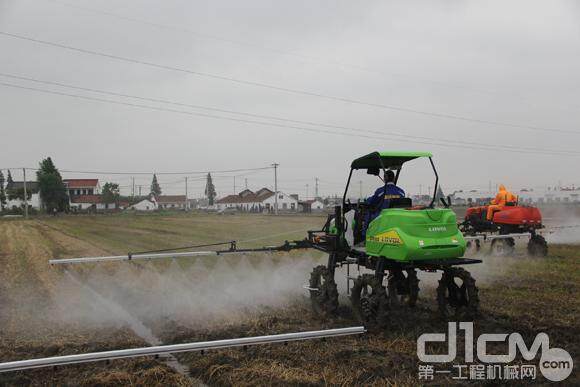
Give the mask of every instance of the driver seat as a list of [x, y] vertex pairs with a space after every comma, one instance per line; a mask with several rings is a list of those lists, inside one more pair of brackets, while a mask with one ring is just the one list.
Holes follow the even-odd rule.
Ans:
[[402, 197], [404, 198], [399, 198], [389, 199], [388, 208], [387, 206], [388, 209], [395, 208], [411, 208], [412, 206], [412, 199], [407, 197]]

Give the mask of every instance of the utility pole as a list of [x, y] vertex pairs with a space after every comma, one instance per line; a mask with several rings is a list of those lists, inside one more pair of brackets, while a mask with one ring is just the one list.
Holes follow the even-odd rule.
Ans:
[[319, 180], [317, 176], [315, 179], [315, 196], [314, 200], [315, 199], [319, 197]]
[[274, 181], [275, 199], [275, 215], [278, 215], [278, 198], [277, 179], [277, 167], [280, 165], [277, 163], [273, 163], [272, 165], [274, 169], [274, 175], [275, 183]]
[[141, 197], [142, 193], [142, 185], [138, 185], [139, 191], [139, 197]]
[[23, 168], [23, 179], [24, 199], [24, 210], [25, 218], [28, 218], [28, 208], [27, 189], [26, 172], [26, 168]]
[[362, 191], [362, 180], [359, 180], [359, 199], [362, 199], [363, 196]]
[[186, 175], [185, 180], [185, 210], [187, 211], [189, 210], [188, 193], [188, 178]]
[[305, 199], [308, 200], [309, 196], [309, 184], [306, 184], [306, 195]]
[[422, 196], [422, 184], [419, 184], [419, 195]]

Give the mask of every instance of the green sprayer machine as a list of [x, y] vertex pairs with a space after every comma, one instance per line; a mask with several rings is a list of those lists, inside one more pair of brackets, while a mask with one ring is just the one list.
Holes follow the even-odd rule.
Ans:
[[[336, 206], [334, 214], [329, 216], [323, 230], [308, 232], [308, 241], [313, 247], [328, 253], [328, 264], [314, 268], [308, 288], [314, 309], [320, 313], [334, 313], [338, 306], [338, 296], [335, 278], [335, 268], [347, 265], [347, 280], [353, 284], [349, 294], [354, 310], [361, 320], [367, 324], [387, 322], [390, 309], [402, 306], [415, 307], [419, 291], [418, 269], [430, 272], [442, 271], [437, 290], [437, 304], [443, 317], [472, 318], [478, 311], [478, 290], [469, 272], [456, 266], [482, 262], [475, 259], [462, 258], [466, 248], [466, 243], [457, 225], [455, 213], [450, 209], [449, 199], [439, 198], [444, 208], [435, 208], [439, 178], [430, 152], [374, 152], [356, 159], [352, 163], [341, 206]], [[353, 171], [364, 170], [369, 174], [378, 176], [388, 170], [396, 171], [394, 182], [396, 185], [404, 164], [418, 158], [427, 158], [435, 176], [435, 183], [432, 199], [428, 205], [414, 206], [410, 198], [389, 198], [387, 207], [380, 203], [374, 207], [365, 201], [352, 203], [347, 199]], [[350, 277], [350, 265], [361, 266], [373, 272], [355, 277]], [[367, 214], [379, 212], [377, 216], [366, 225]]]
[[[70, 264], [88, 262], [139, 260], [260, 252], [284, 252], [296, 249], [315, 249], [328, 255], [327, 264], [313, 268], [308, 284], [304, 286], [309, 293], [314, 311], [323, 317], [330, 316], [337, 311], [339, 303], [338, 287], [335, 279], [336, 269], [346, 266], [348, 290], [354, 311], [365, 325], [383, 324], [388, 322], [389, 314], [394, 308], [415, 306], [419, 292], [418, 270], [442, 273], [436, 294], [439, 311], [446, 318], [471, 318], [478, 312], [478, 290], [470, 273], [458, 266], [482, 262], [476, 259], [462, 258], [467, 245], [457, 225], [456, 215], [450, 208], [449, 199], [439, 198], [442, 206], [436, 207], [439, 178], [430, 152], [374, 152], [353, 160], [341, 205], [337, 205], [320, 230], [309, 231], [304, 240], [287, 241], [282, 245], [257, 248], [239, 248], [234, 241], [187, 247], [192, 248], [226, 245], [222, 250], [176, 252], [185, 248], [132, 253], [120, 256], [61, 259], [52, 259], [50, 264]], [[383, 196], [378, 204], [370, 204], [366, 201], [357, 200], [354, 204], [348, 198], [348, 192], [353, 172], [362, 170], [371, 175], [380, 176], [390, 170], [396, 185], [404, 164], [416, 159], [427, 159], [436, 178], [432, 198], [427, 205], [413, 205], [411, 198]], [[372, 272], [350, 277], [351, 265], [368, 269]], [[388, 184], [385, 178], [385, 193]]]

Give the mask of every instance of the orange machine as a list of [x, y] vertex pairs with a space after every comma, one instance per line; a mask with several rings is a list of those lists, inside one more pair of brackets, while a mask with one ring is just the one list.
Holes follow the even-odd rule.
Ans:
[[547, 256], [548, 246], [544, 237], [536, 231], [544, 227], [542, 223], [542, 215], [537, 207], [518, 205], [517, 197], [504, 189], [497, 194], [502, 198], [496, 198], [493, 202], [499, 204], [492, 204], [485, 206], [472, 207], [467, 209], [464, 220], [460, 225], [460, 229], [466, 238], [470, 238], [474, 241], [469, 241], [467, 245], [475, 245], [478, 250], [481, 240], [491, 239], [493, 253], [497, 255], [510, 255], [514, 250], [515, 238], [527, 233], [529, 235], [528, 248], [529, 254], [535, 256]]
[[492, 218], [489, 224], [484, 224], [488, 217], [488, 211], [490, 206], [481, 206], [468, 208], [465, 215], [465, 221], [471, 223], [477, 231], [490, 231], [493, 229], [502, 228], [506, 233], [532, 229], [542, 228], [542, 217], [539, 209], [536, 207], [518, 206], [520, 205], [512, 206], [507, 205], [500, 208], [494, 211]]

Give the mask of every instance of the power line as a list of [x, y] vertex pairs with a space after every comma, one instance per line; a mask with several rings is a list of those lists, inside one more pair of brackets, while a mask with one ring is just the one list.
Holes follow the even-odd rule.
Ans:
[[507, 95], [512, 98], [516, 98], [527, 104], [533, 105], [525, 98], [520, 95], [512, 93], [503, 93], [495, 91], [457, 85], [442, 81], [427, 79], [422, 79], [405, 74], [395, 73], [386, 73], [375, 69], [350, 63], [309, 55], [302, 54], [292, 50], [275, 48], [256, 43], [238, 40], [195, 31], [185, 27], [164, 24], [127, 16], [112, 12], [77, 5], [57, 0], [47, 0], [62, 6], [95, 14], [116, 18], [122, 20], [145, 25], [165, 30], [169, 30], [188, 34], [197, 38], [216, 41], [244, 47], [248, 47], [287, 56], [292, 56], [308, 62], [316, 64], [329, 65], [339, 69], [349, 68], [368, 73], [409, 78], [414, 78], [422, 82], [427, 82], [440, 87], [471, 92], [488, 95]]
[[[161, 175], [191, 175], [196, 174], [219, 173], [240, 172], [247, 171], [251, 171], [271, 169], [273, 167], [269, 166], [267, 167], [253, 168], [243, 169], [225, 170], [221, 170], [198, 172], [194, 172], [190, 171], [186, 172], [113, 172], [91, 171], [83, 171], [73, 170], [59, 169], [59, 172], [70, 173], [86, 174], [109, 175], [154, 175], [152, 174]], [[38, 171], [38, 168], [33, 168], [25, 167], [26, 170]], [[218, 176], [221, 177], [229, 177], [227, 176]]]
[[326, 94], [274, 85], [260, 82], [241, 79], [223, 75], [214, 74], [150, 62], [126, 57], [72, 46], [34, 38], [2, 31], [0, 31], [1, 35], [32, 42], [91, 55], [99, 56], [107, 58], [166, 70], [173, 71], [240, 84], [286, 92], [293, 94], [303, 95], [337, 101], [345, 103], [360, 105], [433, 117], [447, 119], [490, 125], [507, 127], [537, 131], [567, 133], [580, 135], [579, 131], [516, 124], [512, 123], [473, 118], [459, 115], [427, 111], [411, 108], [385, 104], [362, 101], [344, 97], [339, 97]]
[[[63, 96], [85, 100], [135, 107], [144, 109], [197, 116], [222, 120], [267, 126], [298, 130], [317, 133], [324, 133], [342, 136], [384, 140], [394, 140], [391, 138], [382, 136], [373, 136], [361, 134], [346, 133], [314, 128], [308, 128], [297, 126], [271, 123], [260, 121], [250, 120], [219, 116], [209, 114], [186, 111], [132, 103], [116, 101], [106, 99], [46, 90], [0, 82], [0, 85], [15, 88], [43, 93]], [[435, 143], [431, 141], [418, 141], [399, 139], [398, 141], [408, 142], [433, 146], [438, 146], [454, 148], [462, 148], [502, 152], [506, 149], [490, 148], [486, 148], [481, 146], [457, 145], [446, 143]], [[521, 150], [511, 150], [513, 152], [539, 155], [540, 154], [560, 156], [569, 154], [535, 151], [533, 152]], [[206, 172], [194, 172], [197, 173], [208, 173]], [[67, 171], [73, 173], [76, 171]], [[187, 173], [178, 173], [181, 174], [189, 174]]]
[[[160, 175], [164, 175], [168, 173], [144, 172], [104, 172], [82, 171], [72, 171], [59, 169], [59, 171], [65, 173], [94, 174], [104, 176], [110, 175], [121, 176], [126, 176], [122, 178], [117, 177], [113, 178], [115, 183], [124, 182], [135, 180], [136, 183], [141, 183], [141, 185], [149, 185], [150, 180], [145, 180], [136, 178], [131, 176], [132, 175], [146, 176], [148, 177], [154, 174]], [[189, 182], [198, 182], [202, 183], [206, 181], [206, 176], [195, 175], [194, 178], [187, 174], [183, 174], [179, 172], [171, 172], [170, 175], [179, 175], [183, 177], [187, 177]], [[234, 176], [234, 175], [217, 175], [210, 171], [213, 180], [229, 179]], [[248, 176], [263, 172], [265, 170], [269, 170], [273, 168], [264, 168], [264, 170], [261, 169], [246, 173], [235, 175], [236, 176]], [[179, 180], [167, 182], [158, 179], [158, 183], [161, 185], [172, 184], [184, 184], [183, 180]], [[25, 168], [28, 170], [37, 170], [33, 168]], [[209, 172], [204, 172], [205, 174]]]
[[295, 123], [360, 132], [364, 132], [376, 134], [393, 136], [403, 138], [415, 139], [433, 141], [441, 141], [466, 145], [471, 145], [480, 147], [497, 148], [504, 148], [509, 150], [516, 149], [545, 152], [579, 154], [580, 152], [575, 151], [559, 150], [533, 147], [513, 146], [505, 144], [489, 144], [477, 142], [477, 143], [459, 140], [408, 135], [399, 133], [372, 130], [343, 126], [327, 124], [318, 122], [291, 119], [268, 115], [264, 115], [230, 110], [199, 105], [182, 103], [163, 99], [138, 96], [85, 87], [81, 87], [63, 83], [10, 74], [0, 72], [0, 76], [44, 84], [51, 85], [113, 96], [136, 99], [151, 102], [161, 103], [179, 106], [245, 116], [256, 118], [270, 119], [279, 121]]
[[[170, 30], [187, 33], [203, 39], [218, 41], [241, 46], [250, 47], [285, 55], [299, 57], [303, 59], [312, 60], [324, 61], [324, 59], [305, 55], [295, 52], [265, 46], [258, 44], [231, 39], [214, 35], [207, 34], [195, 31], [184, 27], [168, 25], [127, 16], [115, 13], [77, 5], [55, 0], [48, 0], [63, 6], [97, 14], [113, 17], [118, 19], [146, 25], [162, 29]], [[362, 69], [364, 70], [364, 68], [354, 65], [344, 64], [337, 62], [326, 62], [329, 64], [337, 65]]]
[[[70, 97], [85, 100], [135, 107], [145, 109], [203, 117], [229, 121], [290, 129], [294, 129], [309, 132], [322, 133], [352, 137], [368, 138], [369, 139], [393, 140], [392, 138], [383, 136], [373, 136], [361, 134], [347, 133], [333, 131], [313, 128], [308, 128], [290, 125], [271, 123], [261, 121], [233, 118], [180, 110], [116, 101], [106, 99], [66, 93], [16, 85], [0, 82], [0, 85], [15, 88], [43, 93]], [[446, 143], [437, 143], [430, 141], [418, 141], [398, 139], [398, 141], [445, 147], [505, 152], [505, 149], [501, 149], [481, 146], [457, 145]], [[562, 156], [575, 154], [567, 154], [551, 152], [518, 150], [515, 149], [510, 152], [540, 155], [541, 154]], [[190, 174], [197, 173], [208, 173], [206, 172], [193, 172]], [[189, 174], [187, 173], [177, 173], [180, 174]], [[76, 171], [67, 171], [72, 173]]]

